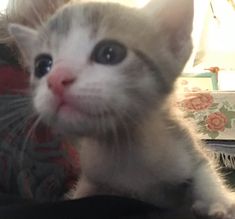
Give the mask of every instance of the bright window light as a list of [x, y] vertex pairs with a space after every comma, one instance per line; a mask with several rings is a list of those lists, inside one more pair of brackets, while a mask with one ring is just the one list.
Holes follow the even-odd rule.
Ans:
[[8, 0], [0, 0], [0, 12], [4, 12], [6, 10], [8, 2]]

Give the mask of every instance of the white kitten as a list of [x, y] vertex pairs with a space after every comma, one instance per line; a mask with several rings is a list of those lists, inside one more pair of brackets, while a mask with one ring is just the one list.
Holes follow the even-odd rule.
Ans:
[[[71, 138], [78, 139], [80, 144], [78, 148], [81, 158], [82, 175], [73, 194], [73, 199], [98, 194], [113, 194], [133, 197], [160, 206], [180, 210], [185, 209], [189, 213], [192, 206], [197, 214], [227, 219], [235, 217], [232, 194], [225, 186], [201, 148], [200, 143], [181, 122], [172, 115], [168, 98], [171, 93], [176, 79], [182, 70], [191, 52], [191, 36], [193, 13], [193, 0], [180, 0], [176, 1], [162, 0], [156, 1], [152, 0], [144, 9], [138, 10], [111, 3], [75, 3], [67, 5], [60, 10], [40, 28], [36, 30], [14, 24], [9, 27], [10, 32], [15, 38], [31, 72], [31, 81], [33, 89], [33, 102], [36, 111], [43, 120]], [[182, 217], [176, 214], [175, 218]]]

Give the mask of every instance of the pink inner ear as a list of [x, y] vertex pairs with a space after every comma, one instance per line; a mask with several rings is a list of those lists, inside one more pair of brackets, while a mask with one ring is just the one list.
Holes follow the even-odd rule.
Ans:
[[[166, 13], [162, 13], [161, 22], [163, 23], [162, 28], [163, 33], [165, 33], [168, 37], [169, 35], [169, 44], [170, 48], [174, 55], [179, 56], [184, 56], [185, 48], [187, 51], [192, 47], [191, 42], [191, 35], [193, 27], [193, 13], [194, 15], [193, 6], [193, 2], [191, 5], [187, 4], [187, 8], [185, 5], [182, 9], [177, 9], [174, 11], [171, 7]], [[190, 2], [192, 1], [190, 0], [186, 0]]]
[[76, 78], [75, 74], [68, 68], [64, 67], [55, 67], [49, 74], [47, 78], [47, 81], [49, 89], [52, 90], [52, 91], [55, 95], [60, 97], [63, 96], [67, 88], [75, 82]]

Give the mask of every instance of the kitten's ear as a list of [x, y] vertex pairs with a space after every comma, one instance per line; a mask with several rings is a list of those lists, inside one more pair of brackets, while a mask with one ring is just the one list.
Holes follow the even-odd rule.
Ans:
[[26, 27], [22, 25], [16, 24], [9, 24], [8, 29], [9, 33], [15, 40], [22, 54], [26, 60], [30, 59], [30, 58], [32, 54], [32, 48], [35, 48], [38, 34], [36, 30]]
[[161, 26], [161, 31], [164, 31], [163, 34], [170, 37], [170, 43], [173, 51], [177, 53], [180, 52], [182, 45], [186, 41], [190, 42], [191, 38], [191, 34], [193, 25], [194, 7], [194, 0], [150, 0], [150, 2], [146, 5], [144, 9], [147, 14], [151, 16], [152, 21]]

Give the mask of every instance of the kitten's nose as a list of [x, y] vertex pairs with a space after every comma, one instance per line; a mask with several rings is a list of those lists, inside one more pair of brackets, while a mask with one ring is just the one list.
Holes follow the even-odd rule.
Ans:
[[58, 96], [62, 96], [63, 95], [65, 90], [74, 82], [76, 78], [74, 74], [69, 70], [64, 68], [58, 68], [54, 70], [48, 75], [47, 81], [49, 89], [52, 90], [53, 93]]

